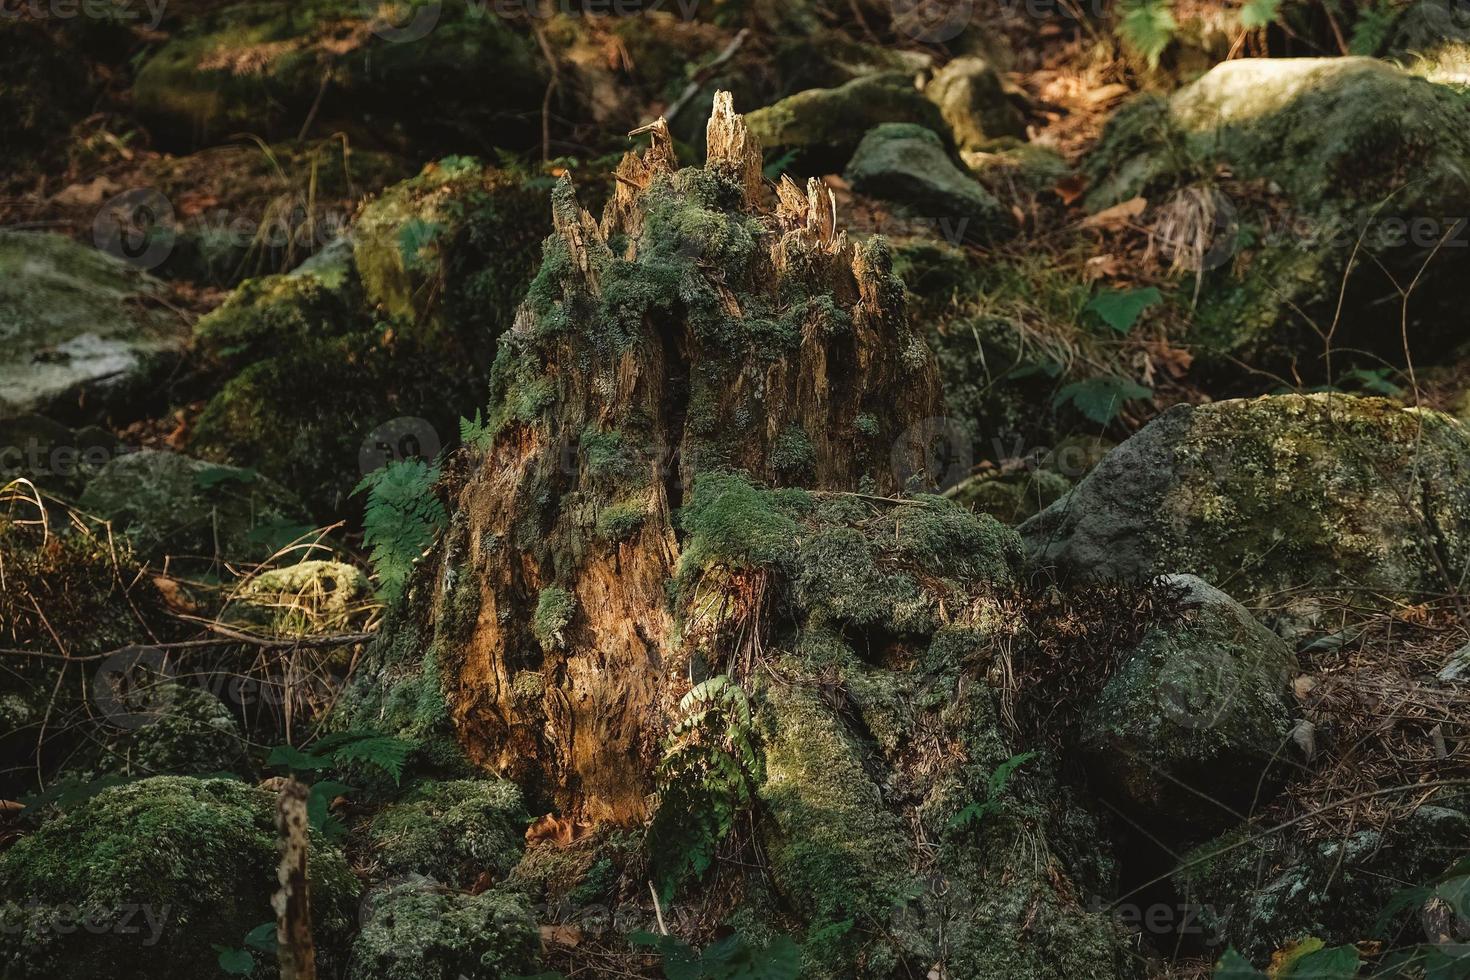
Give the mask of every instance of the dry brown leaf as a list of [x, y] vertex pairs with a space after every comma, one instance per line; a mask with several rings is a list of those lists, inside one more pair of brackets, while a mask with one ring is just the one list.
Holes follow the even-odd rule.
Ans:
[[53, 197], [52, 202], [64, 206], [89, 207], [98, 205], [106, 198], [120, 191], [122, 186], [105, 176], [100, 176], [88, 183], [75, 183], [64, 188]]
[[1065, 205], [1069, 206], [1079, 199], [1085, 191], [1087, 186], [1087, 181], [1085, 177], [1079, 174], [1071, 174], [1058, 181], [1053, 189]]
[[560, 846], [566, 846], [573, 843], [587, 831], [588, 826], [568, 819], [563, 819], [549, 813], [533, 822], [526, 832], [526, 839], [529, 844], [544, 842], [550, 842]]
[[1088, 281], [1094, 281], [1105, 278], [1114, 278], [1123, 274], [1126, 267], [1124, 257], [1112, 254], [1103, 254], [1088, 258], [1084, 264], [1084, 274]]
[[556, 945], [568, 947], [575, 947], [579, 945], [582, 939], [582, 930], [578, 927], [569, 925], [551, 924], [539, 926], [540, 938], [544, 945]]
[[1146, 209], [1148, 202], [1146, 198], [1139, 196], [1091, 215], [1081, 222], [1081, 227], [1111, 229], [1126, 227]]
[[1127, 86], [1119, 83], [1111, 83], [1088, 91], [1083, 100], [1090, 106], [1100, 106], [1126, 96], [1130, 91]]

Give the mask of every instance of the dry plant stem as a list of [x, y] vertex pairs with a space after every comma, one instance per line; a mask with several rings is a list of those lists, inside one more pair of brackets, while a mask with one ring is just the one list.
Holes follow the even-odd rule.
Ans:
[[307, 787], [295, 779], [288, 779], [281, 789], [277, 802], [276, 819], [281, 857], [278, 869], [279, 888], [272, 898], [272, 905], [277, 917], [277, 951], [281, 980], [316, 980], [314, 945], [311, 930], [309, 883], [307, 878], [308, 844]]

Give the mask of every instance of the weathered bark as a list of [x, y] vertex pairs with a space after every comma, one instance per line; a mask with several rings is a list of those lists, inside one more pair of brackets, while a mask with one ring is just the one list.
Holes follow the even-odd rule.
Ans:
[[282, 787], [277, 800], [276, 821], [281, 855], [278, 870], [279, 890], [272, 896], [272, 905], [277, 917], [277, 955], [281, 980], [316, 980], [315, 950], [311, 926], [310, 895], [308, 877], [308, 789], [296, 779], [288, 779]]
[[700, 472], [733, 468], [767, 484], [884, 492], [896, 491], [925, 462], [924, 421], [940, 414], [937, 374], [929, 351], [909, 328], [902, 290], [882, 241], [854, 244], [838, 229], [833, 195], [814, 180], [804, 192], [786, 177], [772, 195], [762, 180], [760, 149], [722, 93], [709, 123], [707, 167], [679, 170], [663, 121], [648, 127], [650, 149], [625, 156], [601, 223], [581, 208], [568, 181], [553, 193], [554, 224], [543, 268], [496, 359], [488, 447], [471, 463], [444, 548], [435, 604], [439, 654], [459, 738], [475, 760], [548, 795], [564, 811], [589, 820], [634, 821], [645, 817], [653, 759], [666, 714], [687, 687], [688, 664], [667, 590], [681, 553], [675, 515]]

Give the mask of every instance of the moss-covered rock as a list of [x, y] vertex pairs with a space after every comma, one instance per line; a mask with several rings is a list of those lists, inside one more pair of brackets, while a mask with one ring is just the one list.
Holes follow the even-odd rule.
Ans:
[[[1464, 241], [1463, 215], [1470, 212], [1470, 102], [1463, 92], [1413, 76], [1388, 63], [1368, 58], [1228, 60], [1166, 100], [1150, 95], [1117, 113], [1086, 167], [1093, 184], [1086, 203], [1095, 210], [1141, 195], [1203, 226], [1211, 239], [1201, 255], [1185, 255], [1184, 266], [1201, 276], [1200, 300], [1191, 339], [1225, 371], [1228, 356], [1324, 376], [1322, 333], [1330, 328], [1344, 369], [1354, 348], [1401, 360], [1404, 330], [1421, 363], [1455, 333], [1466, 248], [1445, 247], [1425, 266], [1440, 240]], [[1400, 289], [1422, 269], [1404, 325]], [[1221, 164], [1228, 166], [1232, 180], [1221, 185], [1216, 175]]]
[[163, 284], [111, 255], [53, 234], [0, 231], [0, 333], [4, 353], [0, 355], [0, 418], [63, 406], [73, 415], [82, 396], [90, 408], [106, 408], [142, 394], [161, 369], [174, 362], [187, 339], [187, 329], [180, 317], [165, 306]]
[[[491, 9], [462, 2], [373, 7], [342, 0], [318, 0], [305, 4], [268, 1], [191, 11], [167, 40], [150, 52], [137, 71], [133, 94], [138, 111], [160, 136], [173, 145], [203, 144], [242, 130], [273, 139], [297, 135], [305, 119], [315, 121], [315, 132], [356, 131], [409, 148], [426, 141], [465, 141], [475, 148], [515, 144], [528, 134], [524, 117], [539, 101], [543, 85], [531, 38], [515, 33]], [[489, 101], [473, 95], [490, 76], [496, 78], [497, 98]]]
[[990, 194], [951, 160], [939, 135], [920, 125], [889, 122], [871, 129], [863, 138], [843, 173], [856, 191], [895, 202], [915, 216], [946, 224], [958, 236], [982, 242], [1002, 236], [1011, 224], [1010, 216]]
[[237, 587], [222, 618], [242, 620], [263, 625], [276, 635], [299, 635], [350, 631], [354, 623], [360, 623], [376, 605], [369, 580], [361, 569], [343, 562], [324, 560], [308, 560], [293, 565], [262, 570]]
[[1465, 88], [1470, 87], [1470, 14], [1459, 0], [1421, 0], [1404, 7], [1395, 20], [1382, 48], [1383, 55], [1400, 64], [1407, 70], [1437, 83]]
[[1470, 461], [1470, 432], [1460, 422], [1434, 411], [1406, 409], [1388, 400], [1333, 394], [1275, 396], [1172, 408], [1118, 447], [1068, 495], [1020, 527], [1033, 558], [1095, 576], [1133, 580], [1179, 571], [1226, 584], [1246, 604], [1267, 603], [1289, 618], [1311, 618], [1315, 597], [1341, 588], [1397, 595], [1444, 591], [1449, 570], [1463, 567], [1470, 554], [1470, 511], [1460, 490]]
[[1383, 830], [1365, 829], [1347, 834], [1310, 837], [1291, 829], [1274, 833], [1252, 825], [1235, 830], [1184, 854], [1172, 879], [1182, 898], [1200, 909], [1201, 924], [1220, 949], [1232, 945], [1255, 964], [1265, 967], [1275, 951], [1313, 936], [1329, 946], [1400, 936], [1407, 942], [1423, 941], [1418, 906], [1402, 908], [1387, 917], [1385, 931], [1378, 928], [1380, 918], [1390, 911], [1390, 900], [1402, 889], [1433, 881], [1470, 849], [1470, 817], [1460, 810], [1425, 804], [1408, 817]]
[[348, 980], [455, 980], [460, 977], [500, 978], [536, 972], [538, 940], [537, 924], [518, 894], [493, 890], [474, 895], [451, 892], [422, 880], [410, 880], [388, 886], [370, 895], [365, 904], [365, 922], [352, 944]]
[[1184, 621], [1153, 627], [1129, 653], [1089, 711], [1080, 741], [1100, 782], [1150, 819], [1195, 828], [1229, 825], [1235, 813], [1267, 799], [1290, 761], [1293, 705], [1290, 683], [1298, 671], [1290, 649], [1229, 596], [1192, 575], [1168, 576], [1165, 587], [1183, 590]]
[[1060, 474], [1046, 469], [1023, 468], [1010, 472], [996, 472], [983, 474], [965, 481], [954, 488], [953, 499], [976, 512], [988, 514], [1005, 524], [1016, 525], [1029, 518], [1066, 494], [1072, 487], [1072, 482]]
[[861, 960], [864, 975], [883, 976], [892, 968], [897, 954], [856, 923], [884, 922], [915, 884], [907, 859], [907, 832], [902, 822], [884, 806], [880, 791], [865, 768], [863, 749], [814, 690], [774, 689], [760, 716], [769, 727], [764, 736], [766, 776], [760, 795], [769, 812], [765, 844], [776, 886], [793, 906], [800, 909], [811, 935], [804, 954], [813, 976], [853, 976]]
[[[277, 847], [272, 794], [233, 780], [161, 776], [108, 789], [68, 809], [0, 854], [0, 912], [6, 926], [0, 932], [7, 977], [36, 978], [63, 976], [86, 980], [156, 977], [162, 964], [184, 976], [214, 976], [218, 971], [216, 945], [239, 948], [246, 933], [273, 918], [269, 896], [276, 890]], [[343, 965], [358, 886], [341, 854], [313, 833], [310, 865], [311, 905], [319, 968], [330, 971]], [[261, 963], [257, 975], [275, 976], [274, 963]]]
[[[451, 158], [390, 189], [364, 207], [351, 241], [325, 250], [291, 273], [246, 282], [196, 327], [201, 346], [233, 375], [206, 407], [195, 428], [191, 449], [204, 455], [252, 465], [295, 491], [322, 517], [339, 514], [363, 472], [364, 458], [378, 466], [385, 448], [396, 456], [413, 448], [431, 455], [456, 436], [459, 418], [481, 401], [496, 345], [530, 276], [534, 247], [550, 225], [543, 203], [533, 204], [535, 181], [486, 168], [467, 158]], [[395, 443], [406, 432], [420, 441], [417, 447]], [[384, 427], [401, 423], [409, 427], [383, 437]]]
[[94, 698], [94, 708], [99, 715], [95, 729], [88, 733], [78, 752], [65, 761], [64, 775], [85, 781], [110, 776], [137, 778], [160, 775], [209, 775], [231, 773], [246, 777], [253, 772], [247, 744], [238, 721], [218, 696], [197, 686], [176, 682], [162, 682], [145, 693], [143, 709], [124, 706], [129, 724], [122, 728], [115, 727], [105, 698]]
[[121, 450], [121, 444], [114, 434], [97, 426], [84, 426], [76, 430], [42, 415], [29, 414], [0, 419], [0, 486], [21, 477], [48, 491], [73, 499], [80, 493], [87, 481]]
[[471, 887], [481, 873], [490, 873], [499, 881], [517, 864], [524, 846], [525, 811], [520, 792], [513, 783], [493, 778], [420, 783], [407, 797], [384, 808], [368, 823], [367, 836], [374, 857], [389, 875], [420, 874], [454, 887]]
[[798, 154], [795, 168], [800, 172], [818, 173], [837, 168], [847, 161], [866, 132], [883, 123], [913, 123], [943, 134], [949, 132], [938, 107], [924, 97], [914, 84], [912, 76], [890, 71], [857, 78], [836, 88], [807, 90], [790, 96], [772, 105], [749, 113], [746, 120], [752, 133], [767, 151], [795, 150]]
[[470, 158], [452, 157], [427, 165], [420, 175], [395, 185], [365, 205], [353, 228], [353, 252], [368, 302], [389, 317], [415, 324], [415, 329], [431, 335], [434, 328], [453, 331], [460, 340], [480, 339], [480, 346], [469, 348], [471, 356], [489, 361], [494, 339], [507, 328], [535, 269], [540, 242], [551, 229], [545, 195], [550, 185], [485, 166]]
[[156, 450], [140, 450], [112, 459], [87, 485], [79, 504], [84, 510], [111, 521], [116, 529], [126, 534], [139, 555], [150, 560], [172, 555], [187, 559], [265, 560], [297, 534], [307, 520], [300, 504], [288, 491], [252, 470], [208, 463], [176, 453]]
[[925, 88], [924, 94], [938, 106], [960, 149], [976, 149], [999, 137], [1025, 138], [1024, 97], [1008, 85], [996, 69], [982, 57], [968, 56], [955, 59], [938, 72]]

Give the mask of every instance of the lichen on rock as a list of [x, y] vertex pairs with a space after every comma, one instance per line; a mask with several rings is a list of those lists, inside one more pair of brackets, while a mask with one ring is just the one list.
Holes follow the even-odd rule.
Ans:
[[1461, 488], [1470, 458], [1470, 433], [1456, 420], [1428, 409], [1408, 409], [1386, 399], [1326, 394], [1270, 396], [1172, 408], [1114, 450], [1072, 492], [1020, 527], [1034, 558], [1094, 576], [1134, 580], [1181, 571], [1221, 584], [1247, 605], [1275, 607], [1276, 613], [1299, 624], [1313, 619], [1323, 596], [1335, 590], [1368, 589], [1399, 596], [1444, 590], [1450, 570], [1464, 567], [1470, 547], [1470, 517]]

